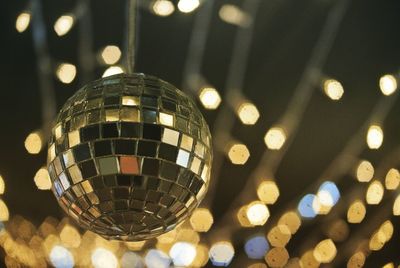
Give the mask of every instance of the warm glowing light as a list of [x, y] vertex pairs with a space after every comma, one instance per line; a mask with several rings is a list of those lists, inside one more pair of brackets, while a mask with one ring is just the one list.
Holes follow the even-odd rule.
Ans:
[[398, 195], [395, 200], [393, 206], [393, 215], [398, 216], [400, 215], [400, 195]]
[[247, 212], [247, 207], [249, 206], [242, 206], [238, 211], [236, 216], [238, 221], [242, 227], [251, 227], [253, 226], [248, 219], [246, 214]]
[[62, 229], [59, 236], [60, 236], [61, 242], [66, 246], [70, 248], [78, 248], [81, 242], [81, 237], [79, 231], [74, 227], [68, 224], [66, 224]]
[[363, 202], [359, 200], [355, 200], [349, 207], [347, 213], [347, 221], [350, 223], [360, 223], [364, 219], [366, 212], [366, 208]]
[[51, 189], [51, 182], [49, 174], [46, 168], [42, 167], [44, 168], [40, 168], [36, 173], [34, 179], [35, 184], [39, 190], [47, 190]]
[[209, 256], [211, 261], [214, 266], [228, 266], [232, 260], [234, 256], [235, 252], [233, 247], [231, 243], [227, 241], [222, 241], [217, 243], [213, 244], [209, 251]]
[[381, 147], [383, 140], [384, 136], [383, 131], [381, 127], [377, 125], [371, 125], [368, 130], [367, 137], [367, 143], [369, 148], [372, 149], [378, 149]]
[[41, 150], [43, 146], [42, 136], [41, 136], [39, 132], [32, 132], [34, 133], [30, 133], [25, 140], [24, 144], [27, 151], [31, 154], [38, 154]]
[[3, 221], [8, 221], [9, 219], [9, 211], [7, 206], [4, 201], [0, 199], [0, 221], [5, 222]]
[[385, 179], [385, 186], [387, 190], [396, 190], [398, 187], [400, 183], [400, 174], [398, 170], [393, 168], [388, 171], [388, 172]]
[[102, 248], [98, 248], [93, 251], [91, 258], [91, 261], [94, 268], [114, 268], [118, 267], [118, 261], [115, 255], [110, 251], [106, 249]]
[[384, 233], [380, 230], [374, 232], [370, 239], [369, 244], [369, 249], [375, 251], [382, 249], [382, 248], [386, 242], [386, 237]]
[[102, 76], [103, 78], [106, 77], [111, 76], [117, 74], [124, 73], [124, 70], [119, 66], [110, 66], [110, 67], [106, 69]]
[[325, 80], [323, 86], [325, 94], [331, 99], [336, 101], [337, 100], [341, 99], [342, 95], [343, 97], [344, 90], [342, 85], [339, 81], [332, 79], [327, 79], [329, 80]]
[[206, 109], [210, 109], [213, 110], [217, 108], [220, 104], [221, 102], [221, 98], [218, 92], [215, 88], [209, 87], [205, 87], [201, 89], [199, 94], [199, 98], [202, 104]]
[[259, 112], [256, 106], [253, 104], [249, 102], [245, 102], [240, 105], [237, 112], [239, 117], [239, 118], [243, 124], [248, 125], [254, 125], [258, 120], [260, 116]]
[[269, 209], [268, 208], [264, 203], [257, 201], [250, 203], [247, 208], [246, 214], [249, 221], [252, 225], [259, 226], [264, 225], [268, 219], [270, 215]]
[[193, 11], [200, 6], [200, 1], [198, 0], [180, 0], [177, 6], [179, 10], [183, 13], [189, 13]]
[[119, 60], [121, 57], [121, 51], [118, 46], [112, 45], [108, 45], [110, 46], [106, 46], [102, 51], [101, 56], [103, 60], [105, 63], [110, 65], [114, 64], [119, 61]]
[[54, 246], [51, 251], [49, 257], [51, 262], [54, 267], [59, 268], [65, 268], [74, 267], [74, 258], [70, 251], [66, 248], [61, 246]]
[[397, 78], [392, 75], [388, 74], [383, 76], [382, 76], [379, 81], [379, 84], [381, 92], [385, 95], [388, 96], [392, 94], [396, 91], [398, 86], [397, 83]]
[[[333, 204], [332, 198], [331, 198], [330, 194], [325, 191], [319, 191], [320, 195], [318, 195], [317, 194], [313, 200], [312, 207], [315, 213], [319, 215], [325, 215], [329, 213], [333, 206], [334, 205], [329, 205], [330, 204], [329, 203]], [[328, 205], [324, 205], [322, 202], [326, 203]], [[325, 193], [326, 194], [322, 194], [321, 196], [321, 193]]]
[[279, 189], [277, 185], [274, 181], [264, 181], [258, 186], [257, 191], [258, 198], [263, 202], [267, 204], [274, 204], [277, 200], [280, 194]]
[[157, 241], [160, 243], [167, 244], [171, 244], [176, 241], [177, 235], [177, 231], [178, 230], [174, 229], [157, 237]]
[[309, 250], [303, 254], [300, 259], [300, 267], [320, 267], [320, 262], [315, 259], [313, 250]]
[[180, 228], [177, 233], [177, 241], [182, 241], [190, 243], [195, 244], [199, 243], [200, 239], [200, 237], [198, 233], [191, 228]]
[[303, 218], [313, 218], [316, 216], [317, 212], [314, 208], [315, 204], [316, 205], [314, 200], [318, 198], [313, 194], [307, 194], [301, 199], [298, 205], [298, 208], [297, 208], [300, 214]]
[[264, 235], [258, 235], [253, 237], [252, 237], [246, 241], [245, 246], [245, 251], [247, 256], [251, 259], [262, 259], [265, 255], [266, 253], [269, 249], [269, 245]]
[[391, 221], [389, 220], [387, 220], [381, 225], [379, 230], [385, 235], [385, 242], [387, 242], [392, 238], [394, 231], [394, 227]]
[[75, 65], [67, 63], [63, 63], [59, 65], [56, 71], [57, 78], [63, 83], [68, 84], [72, 82], [75, 79], [76, 75], [76, 69]]
[[128, 251], [124, 253], [121, 259], [121, 268], [133, 268], [131, 267], [138, 268], [144, 268], [144, 264], [142, 259], [141, 256], [133, 252]]
[[171, 257], [174, 264], [174, 265], [179, 267], [183, 266], [185, 267], [191, 265], [191, 264], [194, 260], [196, 256], [196, 247], [192, 244], [185, 242], [176, 242], [172, 247], [169, 252], [170, 257]]
[[372, 164], [368, 161], [364, 160], [360, 162], [357, 168], [356, 175], [358, 181], [363, 182], [368, 182], [373, 178], [374, 174], [374, 168]]
[[3, 178], [0, 174], [0, 194], [4, 194], [5, 190], [5, 183]]
[[56, 33], [58, 36], [62, 36], [68, 33], [72, 27], [74, 23], [74, 17], [70, 15], [64, 15], [60, 17], [59, 17], [55, 23], [54, 25], [54, 29]]
[[372, 205], [376, 205], [380, 203], [383, 197], [384, 193], [384, 188], [381, 182], [377, 180], [374, 180], [369, 186], [366, 195], [366, 200], [368, 204]]
[[279, 247], [275, 247], [268, 251], [265, 257], [265, 260], [268, 266], [269, 265], [271, 267], [284, 267], [288, 261], [289, 259], [289, 255], [286, 249], [284, 248]]
[[190, 223], [193, 229], [197, 232], [205, 232], [209, 231], [213, 223], [213, 217], [209, 209], [205, 208], [197, 208], [193, 213], [190, 218]]
[[224, 22], [240, 26], [245, 26], [249, 24], [250, 20], [249, 16], [241, 10], [241, 9], [234, 5], [229, 4], [225, 4], [220, 8], [219, 12], [219, 16]]
[[171, 15], [174, 12], [175, 8], [172, 2], [168, 0], [157, 0], [153, 2], [152, 9], [155, 14], [163, 17]]
[[350, 259], [348, 260], [347, 267], [350, 268], [360, 268], [364, 266], [366, 257], [364, 253], [362, 252], [356, 252], [356, 253], [352, 255]]
[[291, 234], [295, 234], [301, 225], [301, 219], [298, 214], [294, 211], [289, 211], [282, 215], [278, 222], [278, 227], [279, 225], [283, 225], [285, 226], [290, 230]]
[[388, 263], [381, 267], [384, 268], [394, 268], [395, 267], [393, 263], [391, 262], [392, 263]]
[[318, 243], [313, 252], [315, 259], [321, 263], [330, 263], [335, 257], [337, 253], [337, 251], [336, 247], [334, 243], [331, 239], [327, 239]]
[[233, 144], [230, 148], [228, 154], [228, 156], [232, 163], [236, 165], [241, 165], [245, 164], [250, 156], [250, 153], [246, 145], [242, 144]]
[[283, 225], [279, 225], [274, 227], [268, 232], [267, 236], [268, 240], [272, 246], [277, 247], [285, 247], [290, 240], [291, 238], [291, 232], [287, 226]]
[[170, 267], [171, 260], [170, 259], [168, 255], [163, 252], [159, 250], [153, 249], [152, 249], [148, 251], [145, 257], [145, 264], [150, 268], [166, 268]]
[[191, 265], [193, 267], [203, 267], [207, 264], [209, 257], [209, 250], [207, 246], [202, 244], [198, 244], [196, 247], [196, 251], [197, 253], [195, 258]]
[[323, 206], [332, 206], [336, 205], [340, 198], [340, 192], [338, 188], [334, 182], [328, 181], [324, 181], [326, 182], [322, 183], [318, 191], [317, 196], [320, 202]]
[[31, 14], [28, 12], [23, 12], [17, 17], [16, 21], [15, 26], [18, 32], [22, 33], [23, 32], [27, 29], [30, 23], [31, 18]]
[[274, 128], [269, 129], [266, 134], [264, 138], [265, 143], [269, 149], [274, 150], [279, 150], [284, 144], [286, 139], [286, 135], [283, 129], [278, 127], [272, 127]]

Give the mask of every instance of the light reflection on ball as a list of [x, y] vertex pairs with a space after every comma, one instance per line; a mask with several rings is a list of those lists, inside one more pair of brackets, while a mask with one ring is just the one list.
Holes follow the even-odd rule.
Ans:
[[83, 227], [99, 234], [106, 238], [135, 241], [152, 238], [172, 229], [190, 215], [204, 197], [209, 183], [212, 154], [210, 133], [207, 124], [193, 101], [183, 93], [171, 85], [157, 78], [140, 74], [119, 74], [95, 81], [85, 86], [69, 99], [60, 111], [51, 136], [48, 155], [48, 168], [52, 183], [52, 189], [61, 207]]

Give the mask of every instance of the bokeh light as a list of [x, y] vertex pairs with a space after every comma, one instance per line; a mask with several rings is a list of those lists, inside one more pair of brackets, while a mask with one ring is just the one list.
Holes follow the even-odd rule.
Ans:
[[285, 247], [290, 240], [291, 238], [291, 232], [287, 226], [285, 225], [279, 225], [275, 226], [268, 232], [267, 237], [270, 244], [274, 247]]
[[336, 247], [334, 243], [331, 239], [327, 239], [318, 243], [314, 249], [313, 253], [316, 260], [321, 263], [330, 263], [335, 257], [337, 253], [337, 251]]
[[359, 268], [364, 267], [366, 257], [364, 253], [362, 252], [357, 252], [351, 256], [347, 263], [347, 267], [350, 268]]
[[57, 77], [62, 83], [67, 84], [71, 83], [75, 78], [76, 76], [77, 71], [75, 65], [68, 63], [61, 63], [57, 68], [56, 73]]
[[102, 76], [103, 78], [106, 77], [111, 76], [117, 74], [124, 73], [124, 69], [122, 67], [118, 66], [112, 66], [108, 67], [105, 71]]
[[387, 190], [396, 190], [398, 187], [400, 183], [400, 174], [398, 170], [394, 168], [391, 168], [387, 173], [385, 179], [385, 186]]
[[235, 252], [233, 247], [231, 243], [227, 241], [221, 241], [212, 245], [212, 246], [209, 251], [209, 257], [211, 261], [214, 266], [228, 266], [231, 262], [234, 256]]
[[354, 200], [356, 201], [352, 202], [348, 209], [347, 214], [347, 221], [350, 223], [361, 223], [364, 218], [366, 214], [366, 208], [364, 204], [361, 200]]
[[192, 12], [199, 7], [200, 3], [200, 1], [198, 0], [179, 0], [179, 1], [177, 5], [178, 9], [183, 13], [188, 13]]
[[281, 216], [278, 222], [278, 226], [282, 225], [287, 227], [290, 230], [291, 234], [295, 234], [300, 227], [301, 225], [301, 219], [296, 211], [288, 211]]
[[81, 243], [81, 237], [79, 231], [74, 227], [69, 224], [65, 224], [61, 231], [59, 235], [62, 243], [66, 246], [70, 248], [78, 248]]
[[327, 206], [332, 206], [336, 205], [340, 198], [340, 192], [338, 188], [335, 183], [330, 181], [325, 181], [320, 187], [318, 191], [317, 195], [321, 204]]
[[380, 203], [383, 197], [384, 193], [384, 188], [381, 182], [377, 180], [376, 180], [372, 182], [371, 183], [368, 188], [366, 194], [366, 200], [368, 204], [372, 205], [376, 205]]
[[398, 86], [397, 83], [397, 79], [393, 75], [387, 74], [381, 77], [379, 81], [379, 86], [381, 91], [384, 95], [388, 96], [392, 94], [396, 91]]
[[4, 222], [9, 220], [9, 211], [7, 206], [5, 202], [1, 199], [0, 200], [0, 221]]
[[284, 144], [286, 140], [286, 135], [283, 129], [278, 127], [274, 127], [270, 129], [269, 129], [266, 134], [264, 138], [265, 143], [270, 150], [279, 150]]
[[162, 17], [165, 17], [170, 15], [174, 12], [175, 8], [172, 2], [168, 0], [157, 0], [152, 2], [152, 10], [154, 13], [155, 14]]
[[163, 252], [159, 250], [154, 249], [150, 249], [147, 253], [145, 257], [145, 263], [148, 268], [166, 268], [170, 267], [171, 260], [168, 255]]
[[75, 263], [74, 262], [74, 258], [70, 251], [66, 248], [58, 245], [52, 248], [49, 258], [53, 266], [57, 268], [70, 268], [74, 267]]
[[267, 180], [260, 183], [257, 189], [257, 195], [259, 199], [263, 202], [267, 204], [274, 204], [277, 200], [280, 194], [279, 189], [275, 181], [271, 181]]
[[181, 267], [182, 266], [186, 267], [190, 265], [194, 260], [196, 256], [196, 248], [193, 244], [185, 242], [176, 242], [172, 247], [169, 252], [169, 254], [175, 266]]
[[213, 216], [209, 210], [210, 209], [204, 208], [197, 208], [192, 214], [190, 218], [190, 223], [193, 229], [197, 232], [205, 232], [209, 231], [213, 223]]
[[223, 4], [219, 11], [219, 15], [220, 19], [227, 23], [240, 26], [247, 26], [250, 22], [251, 21], [248, 15], [244, 12], [238, 7], [234, 5], [229, 4], [225, 4], [224, 6]]
[[55, 23], [54, 25], [54, 29], [57, 35], [60, 36], [66, 35], [70, 30], [72, 27], [74, 23], [74, 17], [71, 15], [62, 15], [64, 16], [59, 17]]
[[43, 141], [42, 136], [39, 131], [38, 133], [37, 131], [29, 134], [25, 140], [24, 145], [26, 150], [31, 154], [38, 154], [41, 150], [43, 146]]
[[36, 172], [34, 179], [35, 184], [39, 190], [47, 190], [51, 189], [51, 182], [49, 174], [47, 168], [43, 167]]
[[143, 268], [145, 267], [142, 259], [140, 255], [134, 252], [128, 251], [123, 254], [123, 255], [120, 262], [121, 264], [121, 268]]
[[0, 174], [0, 194], [4, 194], [5, 190], [5, 182], [2, 176]]
[[220, 104], [221, 102], [221, 98], [218, 92], [215, 88], [211, 87], [204, 87], [200, 90], [199, 94], [199, 98], [203, 106], [207, 109], [213, 110], [217, 108]]
[[384, 136], [383, 131], [381, 127], [377, 125], [371, 125], [368, 130], [367, 135], [367, 139], [366, 137], [368, 147], [371, 149], [379, 149], [381, 146], [382, 145]]
[[307, 267], [311, 268], [316, 267], [320, 267], [320, 262], [316, 260], [316, 259], [314, 256], [314, 252], [313, 250], [309, 250], [303, 254], [300, 259], [301, 267]]
[[111, 65], [116, 63], [120, 60], [121, 56], [121, 51], [118, 46], [113, 45], [109, 45], [102, 49], [101, 55], [102, 59], [106, 64]]
[[234, 144], [229, 148], [228, 155], [229, 158], [232, 163], [233, 164], [238, 165], [242, 165], [246, 163], [250, 156], [250, 153], [246, 145], [237, 143], [235, 144]]
[[265, 257], [265, 260], [268, 266], [269, 265], [271, 267], [284, 267], [288, 261], [289, 259], [289, 254], [286, 248], [279, 247], [275, 247], [268, 251]]
[[31, 14], [28, 12], [25, 11], [18, 15], [18, 16], [16, 20], [15, 26], [16, 30], [20, 33], [24, 32], [28, 27], [30, 23], [31, 18]]
[[398, 195], [395, 200], [393, 204], [393, 215], [398, 216], [400, 215], [400, 195]]
[[206, 265], [209, 259], [209, 250], [207, 246], [203, 244], [198, 244], [196, 247], [196, 256], [194, 260], [191, 265], [192, 267], [196, 267], [197, 268], [202, 267]]
[[252, 103], [248, 102], [243, 102], [239, 107], [237, 111], [239, 118], [243, 124], [248, 125], [254, 125], [258, 120], [260, 116], [259, 112], [256, 106]]
[[358, 165], [356, 173], [357, 180], [361, 182], [368, 182], [373, 178], [374, 174], [374, 168], [372, 164], [369, 161], [363, 160]]
[[265, 224], [268, 219], [270, 215], [270, 213], [268, 207], [263, 203], [259, 201], [255, 201], [255, 202], [250, 203], [247, 208], [246, 214], [249, 221], [252, 225], [257, 226], [261, 226]]
[[269, 249], [269, 245], [264, 235], [258, 235], [250, 238], [245, 242], [245, 244], [244, 248], [247, 256], [251, 259], [263, 259], [266, 253]]
[[94, 268], [114, 268], [118, 267], [118, 261], [115, 255], [110, 251], [104, 248], [98, 248], [93, 251], [91, 258], [91, 261]]
[[300, 214], [303, 218], [314, 218], [317, 214], [313, 207], [314, 201], [316, 198], [317, 197], [313, 194], [307, 194], [301, 199], [298, 205], [298, 208], [297, 208]]
[[331, 99], [336, 101], [337, 100], [341, 99], [344, 93], [344, 90], [342, 85], [339, 81], [332, 79], [328, 79], [324, 81], [323, 86], [325, 94]]

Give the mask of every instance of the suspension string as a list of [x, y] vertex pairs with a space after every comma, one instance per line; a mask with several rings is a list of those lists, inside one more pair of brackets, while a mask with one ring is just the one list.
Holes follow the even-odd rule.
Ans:
[[128, 0], [129, 2], [128, 6], [127, 35], [128, 35], [127, 42], [127, 61], [126, 59], [127, 66], [127, 70], [130, 74], [134, 72], [135, 62], [135, 53], [136, 31], [136, 18], [137, 0]]

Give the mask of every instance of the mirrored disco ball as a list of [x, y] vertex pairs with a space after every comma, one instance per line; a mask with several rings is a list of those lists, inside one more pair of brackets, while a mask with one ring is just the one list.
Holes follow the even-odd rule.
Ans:
[[92, 82], [78, 91], [68, 100], [59, 113], [50, 139], [48, 155], [48, 168], [52, 183], [52, 189], [61, 207], [83, 227], [101, 235], [106, 238], [132, 241], [152, 238], [170, 230], [187, 218], [205, 196], [209, 183], [212, 156], [211, 137], [207, 124], [195, 104], [190, 98], [170, 84], [155, 77], [139, 74], [119, 74]]

